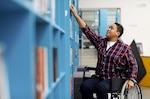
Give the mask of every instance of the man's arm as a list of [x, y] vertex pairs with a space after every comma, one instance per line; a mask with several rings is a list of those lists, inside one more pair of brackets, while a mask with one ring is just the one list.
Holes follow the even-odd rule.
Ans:
[[130, 88], [134, 87], [134, 85], [133, 81], [137, 78], [138, 72], [138, 65], [136, 60], [132, 52], [131, 48], [128, 49], [130, 50], [128, 50], [126, 55], [128, 62], [129, 67], [130, 65], [129, 70], [130, 73], [131, 71], [131, 74], [129, 74], [130, 79], [129, 79], [126, 87], [129, 89], [132, 89]]
[[78, 14], [77, 15], [76, 9], [72, 4], [70, 7], [71, 11], [75, 18], [80, 27], [81, 28], [82, 28], [86, 27], [86, 23], [82, 20]]
[[100, 43], [103, 41], [101, 40], [105, 40], [103, 38], [95, 33], [96, 32], [92, 30], [94, 29], [92, 29], [87, 25], [89, 24], [87, 24], [82, 20], [78, 14], [77, 15], [76, 8], [72, 5], [71, 4], [70, 9], [78, 24], [82, 31], [91, 42], [96, 48], [98, 48]]

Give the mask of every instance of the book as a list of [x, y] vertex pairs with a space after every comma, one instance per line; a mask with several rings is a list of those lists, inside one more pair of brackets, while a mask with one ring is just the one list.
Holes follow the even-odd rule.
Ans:
[[47, 62], [47, 48], [45, 47], [37, 47], [36, 50], [36, 85], [37, 99], [44, 99], [44, 92], [46, 89], [47, 87], [48, 89], [48, 71], [47, 67], [48, 69]]
[[72, 82], [73, 84], [72, 79], [72, 75], [70, 75], [70, 95], [72, 98], [73, 89], [73, 87]]
[[55, 47], [53, 47], [53, 81], [56, 82], [58, 74], [57, 76], [57, 74], [58, 70], [57, 72], [58, 66], [57, 53], [58, 55], [57, 48]]
[[70, 47], [70, 66], [72, 66], [73, 62], [73, 50], [71, 46]]
[[1, 44], [0, 47], [0, 80], [1, 78], [0, 83], [0, 99], [10, 99], [9, 85], [7, 71], [5, 61], [3, 56], [4, 52], [4, 48]]
[[48, 0], [33, 0], [33, 5], [35, 12], [39, 13], [43, 15], [47, 15], [48, 13]]
[[70, 23], [70, 38], [73, 39], [73, 35], [72, 28], [73, 30], [72, 25], [72, 21], [73, 20], [69, 19]]

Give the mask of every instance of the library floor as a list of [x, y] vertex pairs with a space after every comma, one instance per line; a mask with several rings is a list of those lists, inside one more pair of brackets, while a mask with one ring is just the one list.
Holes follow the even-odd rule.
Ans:
[[143, 99], [150, 99], [150, 87], [145, 87], [141, 86], [142, 93]]

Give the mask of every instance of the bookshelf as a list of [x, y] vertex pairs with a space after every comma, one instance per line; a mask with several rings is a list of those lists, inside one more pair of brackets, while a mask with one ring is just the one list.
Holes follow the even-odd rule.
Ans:
[[[71, 95], [73, 99], [74, 95], [74, 74], [73, 74], [76, 70], [77, 72], [77, 67], [79, 63], [79, 27], [73, 15], [72, 14], [71, 12], [70, 15], [70, 19], [69, 21], [71, 30], [70, 31], [70, 60], [71, 58], [70, 65], [70, 75], [71, 73], [70, 78], [71, 79], [73, 80], [70, 80], [70, 86], [72, 86], [70, 90], [71, 90]], [[74, 5], [75, 6], [76, 6], [77, 13], [79, 11], [78, 6], [78, 0], [70, 0], [70, 3]]]
[[[0, 41], [5, 47], [4, 59], [6, 63], [6, 66], [9, 89], [10, 99], [73, 99], [73, 84], [69, 83], [73, 81], [73, 73], [76, 69], [78, 65], [78, 48], [79, 44], [78, 39], [79, 32], [78, 26], [74, 19], [70, 13], [70, 0], [0, 0]], [[44, 72], [42, 76], [44, 80], [42, 86], [44, 86], [42, 91], [39, 96], [37, 92], [41, 87], [40, 85], [37, 85], [37, 71], [38, 65], [40, 61], [38, 61], [40, 56], [42, 57], [42, 66]], [[71, 0], [71, 4], [72, 2], [78, 8], [78, 0]], [[37, 49], [41, 50], [41, 54], [37, 54]], [[72, 32], [72, 37], [70, 37], [70, 31]], [[73, 61], [70, 64], [70, 58]], [[70, 29], [70, 25], [72, 25], [71, 30]], [[71, 19], [72, 23], [69, 23]]]

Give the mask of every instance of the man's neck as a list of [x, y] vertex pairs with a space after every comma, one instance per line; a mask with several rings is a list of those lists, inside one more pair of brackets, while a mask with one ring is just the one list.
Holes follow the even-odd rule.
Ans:
[[113, 38], [115, 39], [108, 39], [108, 42], [115, 42], [119, 39], [117, 38]]

